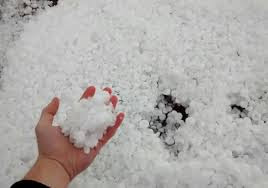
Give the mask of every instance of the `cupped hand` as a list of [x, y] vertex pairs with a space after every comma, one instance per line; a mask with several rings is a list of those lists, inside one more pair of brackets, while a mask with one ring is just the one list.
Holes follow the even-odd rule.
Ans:
[[[95, 147], [91, 149], [89, 154], [85, 154], [83, 150], [75, 148], [69, 141], [68, 137], [65, 137], [61, 132], [60, 127], [56, 126], [52, 126], [54, 116], [55, 116], [58, 110], [60, 102], [58, 98], [54, 98], [43, 110], [39, 121], [36, 128], [36, 134], [37, 138], [39, 155], [38, 159], [44, 159], [51, 160], [57, 163], [65, 170], [71, 180], [77, 175], [88, 167], [93, 161], [98, 154], [102, 147], [110, 140], [117, 130], [121, 124], [124, 118], [124, 113], [120, 113], [118, 114], [115, 122], [112, 126], [107, 128], [106, 132]], [[82, 99], [87, 99], [94, 96], [96, 88], [92, 86], [86, 89], [81, 98]], [[112, 89], [108, 88], [103, 89], [108, 92], [111, 96], [110, 101], [115, 109], [118, 100], [117, 97], [112, 95]]]

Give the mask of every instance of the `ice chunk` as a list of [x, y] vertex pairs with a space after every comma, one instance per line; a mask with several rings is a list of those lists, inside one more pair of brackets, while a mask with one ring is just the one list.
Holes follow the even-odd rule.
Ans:
[[159, 117], [159, 118], [162, 122], [166, 117], [166, 115], [165, 114], [161, 114]]
[[28, 7], [26, 7], [23, 13], [26, 15], [30, 15], [32, 13], [32, 9], [29, 5]]
[[115, 121], [115, 113], [112, 104], [109, 102], [110, 96], [108, 92], [100, 90], [96, 90], [95, 94], [93, 98], [85, 99], [81, 99], [80, 101], [76, 101], [71, 104], [71, 108], [66, 112], [66, 117], [63, 121], [59, 123], [62, 132], [65, 136], [69, 136], [69, 141], [74, 144], [75, 147], [80, 148], [84, 148], [84, 150], [87, 154], [90, 150], [90, 149], [97, 145], [99, 139], [101, 139], [106, 129], [110, 126], [112, 126]]
[[29, 0], [23, 0], [23, 3], [29, 6], [31, 3], [31, 1]]
[[163, 103], [159, 103], [158, 105], [159, 109], [164, 109], [165, 108], [165, 104]]
[[149, 122], [146, 120], [141, 120], [143, 121], [139, 121], [141, 122], [139, 123], [141, 127], [148, 127], [149, 126]]
[[31, 5], [32, 8], [34, 9], [38, 8], [38, 4], [36, 2], [32, 2]]
[[173, 137], [169, 136], [167, 136], [164, 141], [165, 141], [165, 143], [169, 146], [171, 146], [175, 144], [175, 141]]
[[196, 121], [193, 117], [189, 117], [186, 119], [186, 123], [189, 125], [193, 125], [197, 122]]

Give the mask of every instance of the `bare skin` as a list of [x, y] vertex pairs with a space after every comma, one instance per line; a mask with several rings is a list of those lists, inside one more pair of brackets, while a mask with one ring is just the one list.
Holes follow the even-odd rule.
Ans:
[[[89, 154], [85, 154], [83, 150], [75, 148], [69, 141], [67, 137], [63, 136], [59, 127], [52, 126], [53, 120], [58, 110], [60, 102], [58, 98], [54, 98], [43, 110], [39, 121], [36, 127], [36, 132], [38, 147], [39, 155], [36, 162], [24, 178], [26, 180], [32, 180], [37, 181], [46, 185], [53, 188], [63, 188], [67, 187], [70, 182], [76, 176], [84, 170], [90, 166], [101, 149], [112, 137], [121, 124], [124, 118], [124, 113], [119, 113], [113, 126], [109, 127], [106, 132], [95, 147], [91, 149]], [[95, 92], [95, 87], [91, 87], [87, 88], [81, 98], [87, 99], [94, 96]], [[115, 109], [117, 102], [117, 97], [111, 95], [112, 91], [110, 88], [103, 89], [108, 92], [111, 96], [110, 101]]]

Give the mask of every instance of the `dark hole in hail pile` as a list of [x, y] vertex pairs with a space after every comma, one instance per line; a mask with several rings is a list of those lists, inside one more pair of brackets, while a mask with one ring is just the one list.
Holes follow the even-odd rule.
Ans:
[[[169, 130], [174, 131], [178, 129], [186, 120], [188, 117], [186, 110], [188, 107], [188, 105], [184, 105], [176, 102], [176, 98], [171, 95], [168, 95], [162, 94], [158, 97], [154, 112], [151, 118], [149, 128], [152, 129], [155, 134], [158, 133], [160, 138], [165, 139], [167, 135], [167, 131]], [[176, 144], [172, 142], [170, 143], [166, 143], [167, 145], [171, 145]]]

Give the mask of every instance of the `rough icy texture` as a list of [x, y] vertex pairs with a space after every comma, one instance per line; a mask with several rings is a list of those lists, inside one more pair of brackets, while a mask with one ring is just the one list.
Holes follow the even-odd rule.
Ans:
[[[97, 145], [99, 139], [101, 139], [104, 133], [108, 127], [113, 125], [115, 121], [115, 117], [114, 110], [111, 103], [109, 102], [110, 98], [109, 93], [105, 91], [97, 90], [93, 98], [85, 99], [78, 101], [72, 102], [74, 101], [66, 101], [67, 105], [71, 108], [64, 114], [57, 113], [57, 116], [59, 116], [58, 119], [64, 119], [63, 121], [55, 124], [59, 124], [64, 135], [69, 137], [70, 142], [74, 144], [75, 147], [79, 148], [83, 148], [85, 153], [89, 153], [90, 149]], [[73, 102], [73, 104], [70, 103]]]
[[[8, 48], [12, 46], [13, 46], [13, 42], [17, 40], [20, 35], [20, 34], [23, 30], [23, 24], [24, 24], [39, 13], [41, 13], [45, 9], [49, 7], [49, 5], [53, 2], [51, 2], [44, 0], [8, 0], [0, 0], [0, 90], [1, 88], [3, 67], [7, 66], [7, 60], [6, 53]], [[27, 13], [29, 14], [24, 14]]]
[[[115, 1], [105, 0], [65, 0], [59, 2], [58, 6], [49, 9], [26, 24], [19, 40], [8, 50], [7, 61], [3, 76], [3, 86], [0, 92], [0, 102], [1, 142], [0, 181], [1, 187], [8, 187], [14, 180], [19, 180], [34, 162], [37, 151], [35, 144], [34, 127], [39, 117], [42, 107], [56, 95], [62, 99], [71, 96], [73, 100], [77, 100], [88, 85], [110, 86], [121, 99], [120, 111], [125, 111], [127, 115], [122, 126], [115, 136], [103, 150], [88, 170], [75, 179], [69, 187], [113, 187], [126, 188], [142, 187], [197, 188], [231, 187], [240, 188], [267, 188], [268, 160], [268, 125], [263, 121], [267, 116], [267, 92], [268, 27], [267, 0], [169, 0], [119, 0]], [[157, 98], [164, 90], [177, 88], [174, 94], [180, 102], [190, 103], [190, 117], [196, 121], [191, 125], [190, 120], [175, 133], [174, 137], [180, 152], [178, 157], [173, 157], [158, 137], [148, 127], [150, 116], [154, 109]], [[247, 118], [236, 118], [230, 111], [230, 104], [247, 101], [253, 113]], [[160, 76], [166, 80], [163, 89], [156, 87]], [[249, 118], [254, 116], [254, 122]]]
[[19, 13], [20, 16], [23, 17], [28, 17], [35, 14], [41, 9], [43, 9], [56, 5], [56, 0], [53, 1], [55, 2], [48, 0], [21, 0], [23, 1], [18, 1], [18, 6], [17, 6]]

